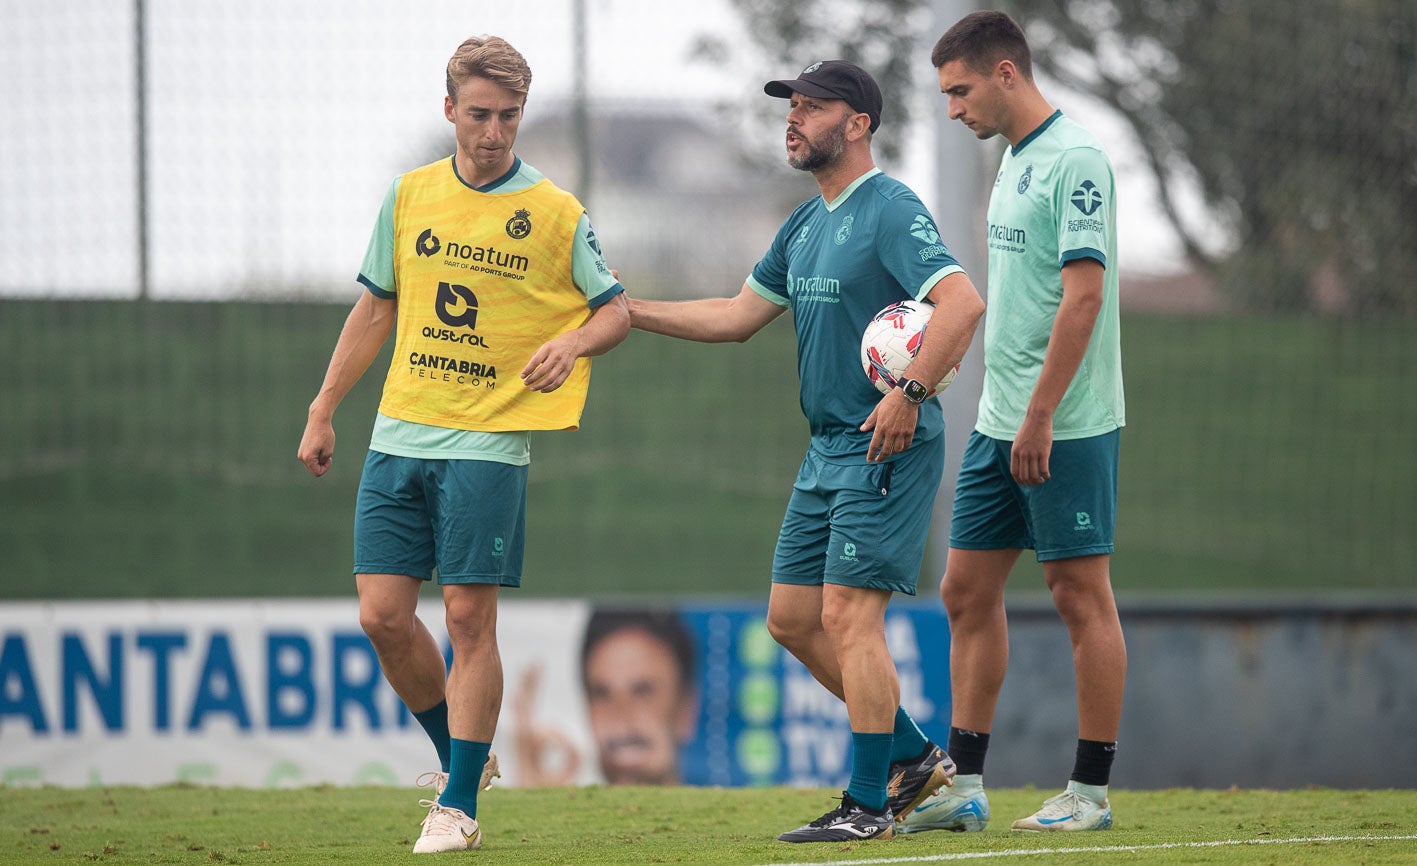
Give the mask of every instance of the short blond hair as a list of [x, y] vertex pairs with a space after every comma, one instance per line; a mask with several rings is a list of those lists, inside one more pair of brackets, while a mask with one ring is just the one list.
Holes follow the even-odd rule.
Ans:
[[529, 91], [532, 75], [529, 65], [523, 56], [504, 39], [494, 36], [469, 37], [458, 47], [447, 64], [446, 80], [448, 97], [456, 101], [459, 88], [468, 80], [475, 77], [486, 78], [500, 86], [520, 94], [525, 97]]

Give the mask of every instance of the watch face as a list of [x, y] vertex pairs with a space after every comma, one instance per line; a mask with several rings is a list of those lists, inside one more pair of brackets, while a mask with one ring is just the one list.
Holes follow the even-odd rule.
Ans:
[[901, 383], [904, 394], [909, 401], [916, 403], [921, 403], [928, 397], [929, 391], [923, 384], [915, 380], [906, 380]]

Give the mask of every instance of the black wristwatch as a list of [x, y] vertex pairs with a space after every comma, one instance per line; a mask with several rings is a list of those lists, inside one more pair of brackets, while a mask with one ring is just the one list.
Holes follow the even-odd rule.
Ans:
[[905, 398], [910, 402], [916, 404], [921, 404], [929, 397], [929, 390], [925, 385], [918, 381], [913, 379], [902, 379], [899, 384]]

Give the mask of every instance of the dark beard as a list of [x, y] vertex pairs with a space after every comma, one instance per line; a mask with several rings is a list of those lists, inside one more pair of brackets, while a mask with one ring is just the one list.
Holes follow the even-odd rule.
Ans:
[[839, 125], [823, 133], [818, 143], [803, 138], [807, 145], [807, 152], [799, 157], [788, 156], [788, 164], [795, 169], [806, 171], [816, 171], [833, 163], [843, 152], [846, 144], [845, 130], [849, 117], [844, 117]]

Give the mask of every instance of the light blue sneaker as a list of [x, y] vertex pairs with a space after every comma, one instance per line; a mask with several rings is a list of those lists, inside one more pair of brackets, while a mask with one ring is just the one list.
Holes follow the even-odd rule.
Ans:
[[1011, 829], [1036, 832], [1104, 830], [1112, 826], [1112, 815], [1109, 802], [1104, 794], [1100, 802], [1079, 790], [1076, 783], [1070, 782], [1068, 788], [1062, 793], [1046, 800], [1042, 808], [1031, 816], [1015, 821]]
[[897, 832], [905, 834], [933, 830], [944, 830], [956, 832], [978, 832], [983, 830], [989, 821], [990, 813], [988, 799], [982, 784], [982, 775], [956, 776], [953, 787], [943, 788], [926, 799], [904, 817], [898, 825]]

